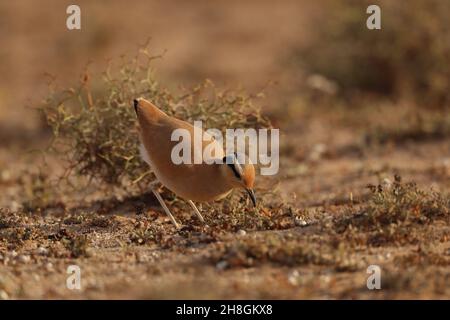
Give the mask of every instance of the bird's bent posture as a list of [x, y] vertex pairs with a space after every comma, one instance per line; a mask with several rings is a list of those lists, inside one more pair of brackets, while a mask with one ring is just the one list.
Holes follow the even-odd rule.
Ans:
[[[243, 163], [239, 163], [237, 154], [224, 156], [223, 147], [207, 133], [202, 132], [203, 136], [211, 139], [202, 139], [200, 146], [194, 143], [194, 127], [186, 122], [169, 116], [144, 98], [134, 99], [134, 106], [138, 121], [141, 144], [141, 156], [149, 164], [157, 179], [150, 186], [154, 194], [173, 223], [178, 228], [178, 224], [155, 187], [158, 182], [188, 202], [203, 223], [203, 218], [193, 201], [200, 202], [212, 201], [221, 199], [228, 195], [234, 188], [242, 188], [247, 191], [254, 205], [256, 205], [256, 200], [253, 190], [255, 171], [253, 166], [248, 160]], [[220, 159], [220, 163], [212, 162], [206, 163], [204, 158], [200, 164], [175, 164], [171, 158], [173, 147], [180, 142], [171, 140], [172, 133], [177, 129], [185, 129], [190, 133], [191, 155], [195, 154], [195, 148], [203, 148], [196, 151], [203, 155], [204, 148], [211, 143], [217, 144], [212, 149], [216, 151], [209, 160]]]

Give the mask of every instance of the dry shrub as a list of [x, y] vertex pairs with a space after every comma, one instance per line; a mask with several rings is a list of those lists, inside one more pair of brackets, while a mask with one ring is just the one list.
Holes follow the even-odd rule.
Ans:
[[363, 233], [366, 244], [377, 246], [387, 244], [404, 243], [416, 243], [418, 238], [421, 237], [420, 230], [414, 227], [431, 224], [434, 220], [441, 220], [446, 223], [450, 223], [450, 197], [446, 196], [434, 191], [424, 191], [419, 189], [415, 183], [403, 183], [400, 177], [396, 176], [394, 181], [391, 186], [369, 186], [372, 192], [372, 195], [367, 205], [363, 208], [361, 213], [352, 217], [339, 220], [335, 222], [335, 230], [339, 233], [346, 233], [350, 240], [357, 237]]
[[448, 21], [448, 12], [450, 12], [450, 2], [439, 0], [411, 0], [406, 3], [386, 0], [377, 2], [381, 9], [381, 30], [370, 30], [366, 28], [366, 8], [374, 2], [366, 1], [344, 0], [346, 1], [328, 1], [320, 6], [325, 8], [315, 23], [316, 28], [310, 42], [295, 51], [294, 60], [309, 74], [318, 74], [337, 83], [341, 96], [348, 97], [361, 93], [374, 93], [394, 98], [405, 96], [414, 98], [422, 107], [434, 106], [443, 107], [450, 105], [450, 25]]
[[395, 179], [391, 187], [371, 186], [373, 195], [366, 210], [367, 221], [369, 224], [384, 225], [408, 220], [420, 223], [423, 223], [437, 219], [441, 219], [448, 220], [450, 211], [450, 198], [434, 191], [424, 191], [418, 188], [414, 182], [403, 183], [398, 175]]
[[50, 94], [40, 109], [44, 114], [53, 133], [52, 149], [67, 162], [67, 174], [74, 172], [77, 175], [85, 177], [102, 185], [111, 185], [129, 188], [133, 186], [132, 182], [147, 181], [151, 176], [147, 165], [142, 162], [138, 154], [138, 140], [135, 115], [132, 105], [133, 98], [144, 97], [153, 102], [170, 115], [189, 121], [202, 120], [205, 127], [219, 129], [241, 127], [248, 128], [270, 127], [269, 121], [261, 115], [260, 110], [254, 103], [254, 99], [263, 94], [251, 95], [241, 90], [223, 90], [216, 88], [211, 81], [206, 81], [192, 88], [183, 88], [177, 93], [171, 92], [157, 81], [152, 62], [160, 56], [152, 55], [148, 48], [144, 48], [132, 59], [123, 58], [117, 66], [111, 64], [103, 74], [101, 83], [95, 80], [86, 72], [79, 84], [73, 88], [58, 90], [52, 84]]

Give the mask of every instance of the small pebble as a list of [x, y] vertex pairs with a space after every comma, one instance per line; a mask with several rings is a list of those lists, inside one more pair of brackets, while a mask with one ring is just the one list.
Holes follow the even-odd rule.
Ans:
[[26, 255], [19, 255], [17, 259], [18, 259], [18, 261], [22, 263], [26, 263], [30, 262], [31, 259], [30, 256]]

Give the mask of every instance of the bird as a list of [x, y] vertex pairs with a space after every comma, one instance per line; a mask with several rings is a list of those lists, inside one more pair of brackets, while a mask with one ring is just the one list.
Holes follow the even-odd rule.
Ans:
[[211, 143], [215, 147], [210, 159], [204, 158], [201, 163], [185, 163], [175, 164], [172, 160], [171, 156], [173, 148], [179, 142], [171, 140], [172, 132], [177, 129], [186, 129], [192, 138], [194, 133], [194, 126], [187, 122], [168, 115], [151, 102], [143, 98], [137, 98], [132, 101], [137, 118], [140, 144], [139, 148], [141, 157], [150, 167], [154, 174], [156, 179], [150, 183], [150, 188], [164, 210], [176, 228], [182, 227], [177, 222], [158, 191], [156, 185], [161, 184], [190, 205], [201, 222], [205, 223], [204, 219], [194, 202], [208, 202], [222, 199], [229, 195], [233, 189], [244, 189], [249, 195], [254, 207], [256, 207], [256, 197], [253, 189], [255, 180], [255, 168], [246, 155], [236, 153], [225, 154], [221, 144], [210, 135], [202, 130], [203, 138], [200, 146], [193, 143], [194, 139], [190, 139], [191, 143], [191, 155], [195, 152], [194, 148], [202, 147], [202, 150], [196, 150], [203, 154], [203, 150]]

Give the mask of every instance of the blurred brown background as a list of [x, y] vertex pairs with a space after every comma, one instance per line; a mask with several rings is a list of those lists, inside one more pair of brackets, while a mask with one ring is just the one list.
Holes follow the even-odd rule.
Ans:
[[[92, 70], [104, 70], [107, 59], [116, 59], [123, 54], [132, 54], [151, 37], [151, 48], [156, 54], [168, 50], [158, 67], [158, 77], [169, 86], [187, 85], [209, 78], [221, 84], [242, 85], [250, 90], [264, 86], [269, 80], [279, 83], [272, 95], [276, 109], [282, 109], [294, 98], [308, 96], [308, 88], [303, 86], [310, 75], [319, 74], [340, 87], [339, 96], [347, 96], [355, 91], [366, 93], [383, 94], [389, 99], [398, 97], [400, 92], [406, 100], [412, 95], [431, 98], [421, 100], [422, 104], [442, 107], [448, 105], [449, 73], [449, 28], [445, 15], [449, 8], [447, 1], [412, 1], [407, 6], [386, 1], [378, 1], [382, 8], [382, 31], [370, 31], [365, 28], [367, 1], [283, 1], [276, 3], [269, 1], [196, 1], [188, 3], [183, 1], [134, 1], [129, 4], [122, 1], [110, 1], [106, 4], [92, 1], [78, 1], [82, 14], [82, 31], [70, 31], [66, 29], [66, 8], [72, 2], [43, 0], [38, 5], [31, 1], [10, 2], [5, 0], [0, 3], [0, 36], [2, 43], [0, 54], [0, 120], [3, 126], [23, 125], [23, 105], [36, 105], [47, 91], [45, 73], [53, 74], [62, 86], [74, 83], [90, 61]], [[313, 79], [308, 83], [324, 87], [320, 77], [318, 82]]]

